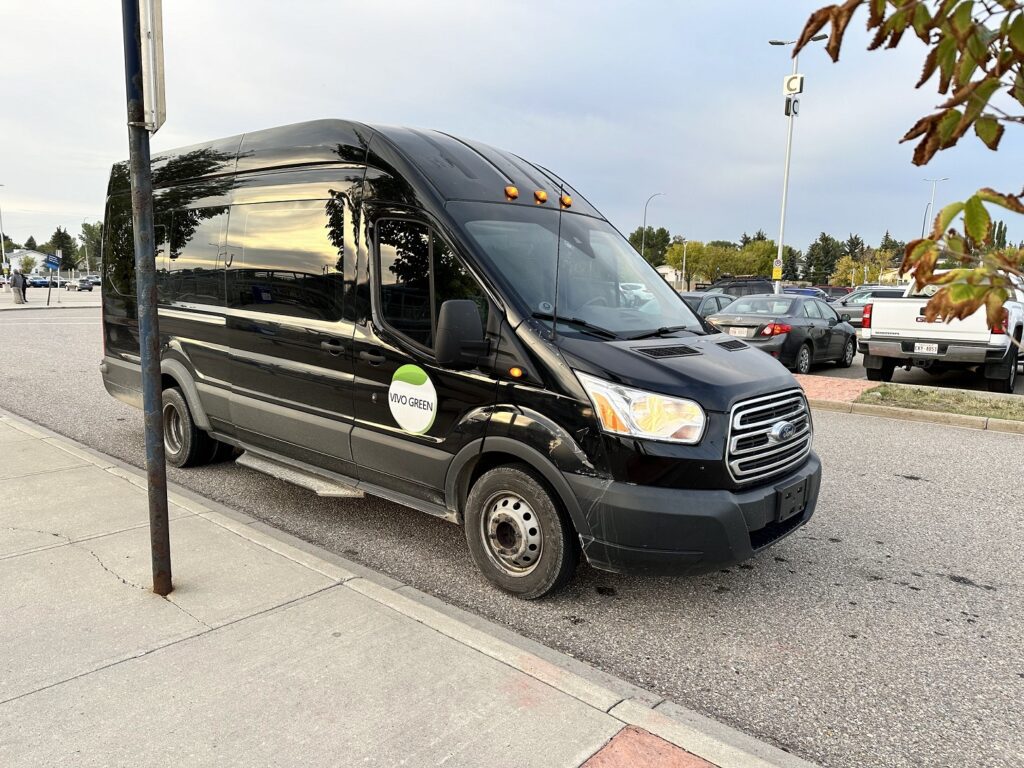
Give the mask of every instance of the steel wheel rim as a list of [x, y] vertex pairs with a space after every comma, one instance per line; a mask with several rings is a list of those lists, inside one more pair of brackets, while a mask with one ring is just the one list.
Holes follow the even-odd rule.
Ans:
[[480, 520], [480, 536], [489, 560], [506, 575], [514, 577], [525, 577], [535, 570], [543, 552], [543, 534], [537, 515], [529, 504], [519, 495], [510, 491], [501, 491], [491, 495], [485, 502]]
[[798, 359], [798, 373], [804, 374], [808, 372], [810, 367], [810, 353], [807, 347], [802, 347]]
[[844, 362], [847, 364], [852, 364], [853, 359], [855, 355], [855, 347], [852, 340], [849, 340], [844, 355]]
[[183, 442], [183, 433], [184, 429], [182, 417], [173, 404], [169, 403], [164, 405], [163, 412], [163, 427], [164, 433], [165, 451], [171, 454], [176, 454], [180, 452]]

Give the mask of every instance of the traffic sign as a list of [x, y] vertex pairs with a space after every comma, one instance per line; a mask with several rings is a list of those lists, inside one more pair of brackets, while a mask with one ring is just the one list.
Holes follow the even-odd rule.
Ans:
[[47, 255], [45, 259], [44, 264], [45, 268], [52, 270], [58, 270], [60, 266], [60, 260], [58, 256], [54, 255]]

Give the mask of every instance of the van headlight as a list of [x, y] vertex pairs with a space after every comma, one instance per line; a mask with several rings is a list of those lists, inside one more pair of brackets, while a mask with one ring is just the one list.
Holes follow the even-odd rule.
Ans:
[[694, 444], [701, 440], [706, 422], [705, 413], [699, 404], [693, 401], [630, 388], [599, 379], [580, 372], [575, 372], [590, 399], [603, 429], [610, 433], [677, 443]]

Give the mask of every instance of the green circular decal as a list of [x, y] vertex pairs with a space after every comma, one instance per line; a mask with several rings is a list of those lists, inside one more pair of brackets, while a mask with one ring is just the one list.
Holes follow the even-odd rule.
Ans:
[[400, 427], [405, 431], [416, 434], [426, 433], [432, 425], [436, 416], [437, 398], [435, 389], [426, 372], [418, 366], [411, 364], [400, 366], [395, 372], [388, 391], [389, 407], [392, 415]]

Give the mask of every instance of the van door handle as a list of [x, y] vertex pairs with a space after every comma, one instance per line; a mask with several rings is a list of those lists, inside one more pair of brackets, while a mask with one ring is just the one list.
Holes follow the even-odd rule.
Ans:
[[359, 358], [374, 366], [379, 365], [385, 362], [386, 358], [384, 355], [364, 350], [359, 353]]
[[326, 341], [322, 341], [320, 345], [321, 349], [326, 351], [335, 356], [339, 355], [345, 350], [342, 342], [336, 339]]

